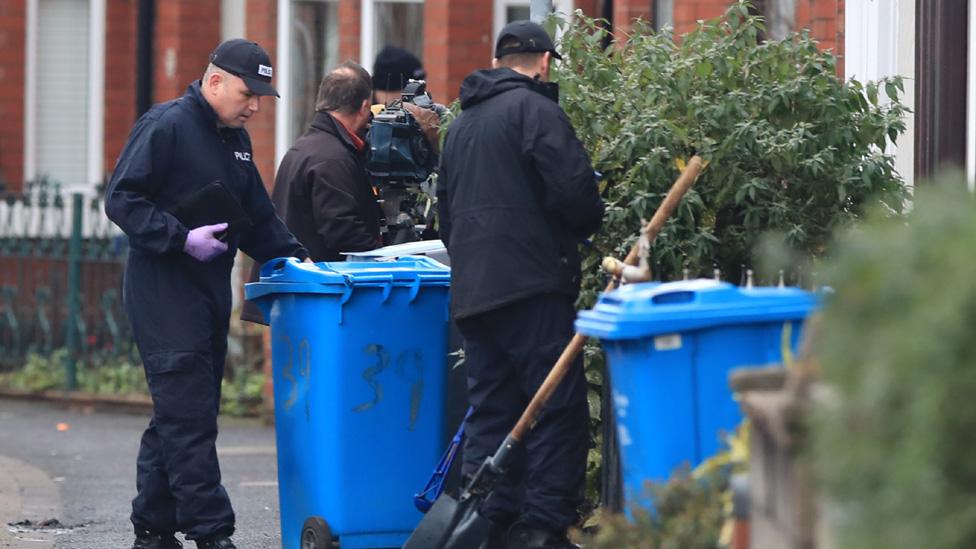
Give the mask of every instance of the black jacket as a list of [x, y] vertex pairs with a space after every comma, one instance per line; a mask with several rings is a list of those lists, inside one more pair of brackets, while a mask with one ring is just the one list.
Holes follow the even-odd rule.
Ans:
[[461, 88], [461, 113], [448, 129], [442, 159], [438, 188], [441, 235], [450, 253], [452, 268], [452, 312], [456, 319], [483, 313], [539, 293], [560, 293], [576, 297], [580, 282], [579, 244], [600, 227], [604, 208], [588, 156], [556, 99], [555, 85], [533, 80], [507, 68], [477, 71], [466, 77]]
[[[358, 151], [347, 131], [328, 113], [317, 112], [307, 132], [299, 138], [283, 158], [278, 170], [271, 199], [287, 226], [306, 247], [313, 261], [344, 261], [340, 252], [372, 250], [380, 245], [379, 235], [381, 211], [368, 181], [365, 169], [365, 151]], [[248, 322], [265, 323], [264, 315], [256, 305], [246, 302], [240, 317]], [[261, 264], [255, 263], [249, 276], [249, 283], [258, 281]]]
[[[105, 210], [108, 217], [127, 234], [130, 246], [125, 275], [125, 294], [127, 305], [134, 314], [155, 318], [157, 322], [177, 322], [194, 314], [212, 319], [216, 330], [226, 324], [230, 310], [230, 273], [238, 247], [260, 263], [281, 256], [307, 257], [307, 253], [279, 219], [253, 162], [249, 136], [244, 129], [218, 128], [216, 114], [202, 95], [199, 81], [189, 86], [183, 97], [154, 106], [137, 121], [115, 167], [106, 192]], [[228, 251], [207, 263], [201, 263], [182, 251], [189, 231], [170, 212], [192, 192], [219, 179], [242, 205], [253, 223], [252, 227], [229, 235]], [[190, 341], [205, 340], [205, 334], [194, 333], [192, 338], [156, 338], [161, 348], [194, 348]]]
[[272, 195], [272, 199], [287, 226], [306, 247], [313, 261], [339, 261], [345, 258], [339, 253], [370, 250], [379, 246], [381, 211], [367, 178], [365, 167], [365, 151], [357, 150], [347, 131], [328, 113], [318, 112], [315, 116], [308, 131], [298, 139], [284, 157], [278, 170]]

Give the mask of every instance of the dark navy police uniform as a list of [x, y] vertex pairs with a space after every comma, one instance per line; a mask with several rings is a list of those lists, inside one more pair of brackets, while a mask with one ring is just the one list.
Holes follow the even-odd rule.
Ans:
[[[463, 82], [460, 93], [462, 112], [447, 130], [437, 193], [442, 236], [452, 261], [451, 311], [465, 342], [469, 402], [474, 409], [466, 422], [463, 474], [470, 477], [485, 459], [497, 450], [573, 335], [574, 303], [580, 287], [579, 244], [600, 227], [603, 207], [589, 158], [557, 101], [555, 84], [544, 83], [507, 68], [472, 72]], [[555, 391], [526, 441], [522, 466], [497, 484], [481, 513], [501, 527], [517, 518], [528, 529], [550, 530], [559, 537], [576, 521], [585, 477], [589, 422], [583, 366], [579, 358]]]
[[[235, 516], [221, 479], [216, 452], [217, 420], [232, 298], [230, 276], [237, 248], [261, 263], [278, 256], [307, 257], [306, 252], [278, 218], [253, 162], [250, 138], [244, 129], [218, 128], [218, 116], [203, 97], [199, 80], [190, 86], [183, 97], [155, 106], [138, 120], [119, 159], [107, 189], [106, 214], [129, 236], [130, 249], [124, 276], [124, 301], [144, 366], [154, 406], [153, 416], [142, 438], [137, 465], [137, 491], [131, 518], [136, 529], [164, 532], [183, 531], [189, 540], [234, 533]], [[203, 264], [183, 251], [189, 229], [169, 213], [186, 196], [218, 179], [236, 196], [254, 225], [228, 237], [228, 251]]]

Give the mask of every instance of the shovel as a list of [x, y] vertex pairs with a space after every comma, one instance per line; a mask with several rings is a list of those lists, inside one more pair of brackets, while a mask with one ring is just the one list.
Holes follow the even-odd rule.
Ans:
[[[587, 337], [577, 333], [566, 347], [514, 427], [495, 453], [482, 464], [457, 499], [444, 493], [439, 497], [407, 541], [402, 549], [470, 549], [480, 547], [489, 535], [493, 523], [480, 515], [479, 509], [491, 494], [497, 480], [505, 475], [511, 466], [513, 459], [540, 412], [584, 346]], [[647, 241], [652, 243], [702, 169], [701, 158], [694, 155], [672, 187], [644, 230]], [[624, 261], [624, 265], [636, 265], [638, 260], [638, 246], [634, 245]], [[616, 287], [618, 279], [612, 278], [604, 291], [610, 291]]]

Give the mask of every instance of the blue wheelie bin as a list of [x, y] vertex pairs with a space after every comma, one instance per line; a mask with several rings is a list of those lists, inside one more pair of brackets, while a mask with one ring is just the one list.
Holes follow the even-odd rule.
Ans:
[[336, 539], [342, 549], [401, 547], [422, 517], [411, 500], [418, 486], [424, 485], [443, 448], [448, 310], [449, 268], [427, 257], [409, 257], [391, 262], [302, 263], [292, 258], [271, 261], [262, 267], [260, 281], [246, 285], [246, 297], [259, 305], [270, 325], [271, 337], [282, 545], [284, 549], [330, 549]]
[[576, 324], [577, 332], [600, 338], [607, 356], [627, 502], [647, 505], [646, 481], [663, 481], [681, 464], [697, 465], [720, 449], [720, 433], [732, 431], [741, 422], [741, 413], [728, 384], [728, 374], [736, 367], [781, 364], [784, 349], [796, 350], [804, 320], [816, 306], [815, 294], [799, 289], [767, 287], [743, 288], [711, 280], [695, 280], [678, 282], [633, 284], [603, 295], [592, 310], [580, 312]]

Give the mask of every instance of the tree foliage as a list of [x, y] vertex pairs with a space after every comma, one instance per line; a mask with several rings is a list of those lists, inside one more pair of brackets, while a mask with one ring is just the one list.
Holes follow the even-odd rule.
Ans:
[[833, 519], [840, 549], [855, 549], [879, 547], [944, 549], [976, 546], [976, 452], [972, 443], [976, 424], [976, 370], [973, 366], [976, 344], [972, 331], [976, 323], [976, 264], [972, 251], [976, 243], [976, 206], [960, 175], [938, 186], [919, 189], [908, 223], [879, 216], [842, 240], [826, 281], [836, 290], [825, 308], [822, 338], [822, 367], [829, 398], [824, 398], [814, 427], [815, 461], [828, 496], [828, 518]]
[[604, 47], [606, 32], [601, 24], [578, 13], [563, 35], [560, 47], [569, 59], [557, 67], [554, 78], [559, 82], [562, 104], [598, 170], [603, 173], [607, 206], [604, 226], [589, 249], [583, 271], [588, 274], [584, 305], [590, 304], [601, 286], [598, 265], [604, 255], [625, 256], [644, 219], [650, 219], [686, 159], [697, 152], [709, 164], [653, 247], [652, 267], [662, 280], [680, 278], [686, 266], [692, 275], [710, 274], [717, 265], [728, 280], [739, 282], [741, 266], [754, 264], [757, 243], [765, 232], [774, 231], [804, 258], [823, 256], [833, 230], [850, 225], [870, 204], [883, 203], [890, 212], [901, 213], [907, 192], [886, 149], [904, 129], [905, 108], [897, 100], [903, 86], [900, 77], [868, 84], [838, 79], [833, 54], [820, 51], [806, 32], [781, 41], [759, 41], [763, 28], [762, 19], [750, 14], [748, 2], [739, 1], [718, 19], [701, 22], [695, 30], [676, 39], [668, 29], [658, 33], [639, 21], [623, 46]]

